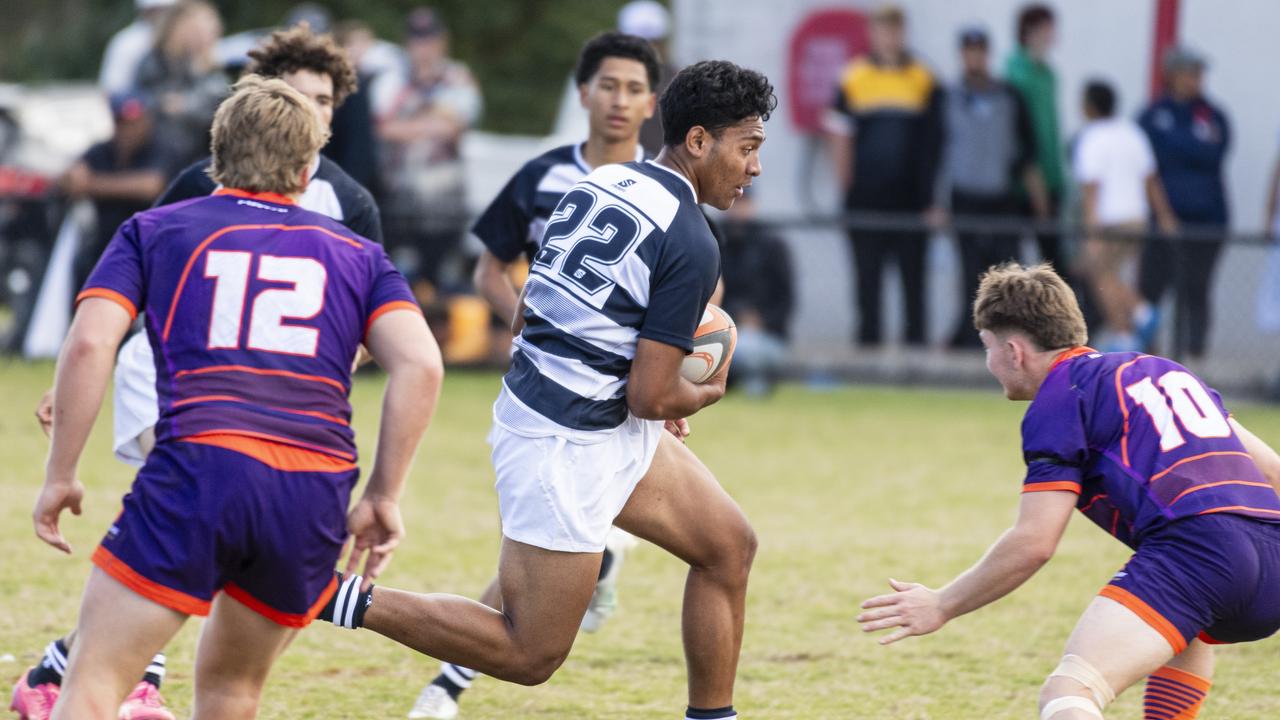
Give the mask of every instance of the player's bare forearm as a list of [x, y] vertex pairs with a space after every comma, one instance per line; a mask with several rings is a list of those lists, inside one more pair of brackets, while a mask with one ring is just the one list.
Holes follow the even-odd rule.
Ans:
[[1077, 497], [1074, 493], [1063, 491], [1023, 493], [1017, 523], [997, 540], [978, 563], [940, 590], [940, 607], [948, 619], [960, 616], [1000, 599], [1022, 585], [1052, 557], [1073, 511]]
[[505, 263], [486, 250], [480, 254], [473, 276], [473, 281], [478, 291], [499, 318], [511, 319], [515, 317], [519, 297], [509, 275], [510, 263]]
[[1229, 418], [1229, 422], [1249, 454], [1259, 469], [1280, 494], [1280, 454], [1233, 418]]
[[387, 313], [376, 321], [369, 333], [369, 348], [388, 375], [383, 401], [380, 429], [374, 465], [364, 494], [398, 500], [403, 490], [404, 483], [418, 445], [434, 414], [444, 373], [439, 348], [421, 316], [407, 310]]
[[688, 417], [719, 400], [725, 392], [728, 364], [715, 376], [701, 384], [692, 383], [679, 374], [685, 354], [681, 348], [645, 338], [637, 340], [636, 354], [632, 362], [626, 389], [626, 396], [629, 409], [636, 417], [652, 420], [675, 420]]
[[55, 374], [51, 443], [47, 465], [48, 479], [68, 479], [73, 475], [109, 384], [116, 350], [131, 324], [131, 316], [113, 301], [92, 297], [81, 302], [60, 353]]

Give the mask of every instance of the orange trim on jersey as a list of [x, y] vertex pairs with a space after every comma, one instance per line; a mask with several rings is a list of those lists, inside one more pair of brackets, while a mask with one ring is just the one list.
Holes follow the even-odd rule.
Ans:
[[113, 578], [140, 596], [176, 611], [187, 615], [208, 616], [210, 608], [210, 601], [203, 600], [155, 582], [143, 576], [102, 546], [98, 546], [91, 557], [93, 563]]
[[1072, 492], [1078, 495], [1082, 493], [1080, 484], [1074, 481], [1043, 481], [1024, 484], [1022, 493], [1052, 491], [1067, 491]]
[[276, 230], [284, 232], [303, 231], [316, 231], [347, 243], [357, 248], [363, 247], [359, 242], [319, 226], [309, 225], [294, 226], [279, 224], [244, 224], [224, 227], [205, 238], [192, 252], [181, 274], [173, 296], [162, 334], [162, 340], [167, 342], [170, 333], [178, 302], [181, 298], [187, 280], [196, 261], [203, 251], [213, 242], [224, 235], [234, 231], [251, 230]]
[[1235, 511], [1246, 511], [1264, 513], [1280, 516], [1280, 510], [1261, 508], [1256, 508], [1245, 506], [1223, 506], [1225, 507], [1214, 508], [1202, 511], [1197, 515], [1202, 515]]
[[232, 402], [251, 405], [275, 411], [318, 418], [344, 426], [349, 426], [348, 422], [342, 418], [321, 412], [295, 409], [276, 406], [265, 406], [247, 399], [228, 395], [210, 395], [188, 398], [174, 402], [172, 406], [177, 407], [203, 402]]
[[254, 192], [241, 189], [231, 188], [220, 188], [211, 193], [216, 196], [231, 196], [268, 202], [285, 205], [297, 205], [296, 201], [284, 195], [272, 192]]
[[1208, 483], [1192, 486], [1186, 489], [1173, 498], [1169, 503], [1170, 506], [1188, 494], [1209, 488], [1227, 485], [1239, 485], [1272, 488], [1272, 485], [1268, 482], [1246, 481], [1240, 481], [1232, 480], [1230, 481], [1221, 481]]
[[390, 312], [398, 310], [411, 310], [420, 315], [423, 314], [421, 308], [415, 303], [402, 300], [397, 300], [385, 303], [373, 311], [366, 322], [364, 334], [366, 337], [374, 322], [383, 315]]
[[222, 365], [220, 366], [209, 366], [201, 368], [181, 370], [174, 374], [175, 379], [188, 375], [221, 372], [241, 372], [261, 375], [287, 377], [301, 380], [328, 384], [346, 393], [347, 389], [342, 383], [331, 378], [321, 376], [296, 373], [284, 370], [257, 368], [238, 365]]
[[82, 301], [91, 297], [97, 297], [109, 300], [118, 304], [122, 307], [129, 313], [131, 321], [137, 318], [138, 312], [134, 303], [121, 293], [107, 288], [93, 287], [80, 292], [75, 299], [76, 306]]
[[1119, 366], [1115, 372], [1115, 383], [1117, 398], [1123, 417], [1123, 429], [1121, 442], [1122, 460], [1125, 467], [1130, 467], [1127, 449], [1127, 442], [1129, 431], [1129, 414], [1121, 383], [1121, 377], [1123, 372], [1137, 361], [1152, 356], [1148, 355], [1141, 355]]
[[274, 469], [287, 472], [345, 472], [353, 470], [357, 467], [350, 456], [344, 453], [345, 457], [336, 457], [332, 454], [288, 443], [285, 439], [247, 431], [227, 429], [183, 437], [181, 441], [223, 448], [248, 456]]
[[1058, 364], [1082, 355], [1097, 353], [1097, 350], [1087, 346], [1079, 346], [1062, 352], [1058, 354], [1048, 369], [1052, 371]]
[[1179, 465], [1212, 456], [1233, 455], [1241, 456], [1252, 459], [1248, 452], [1238, 451], [1212, 451], [1185, 458], [1174, 463], [1164, 470], [1150, 478], [1150, 482], [1153, 483], [1166, 475]]
[[1151, 673], [1152, 677], [1163, 678], [1186, 686], [1205, 693], [1210, 690], [1212, 683], [1210, 679], [1176, 668], [1166, 665]]
[[1207, 644], [1214, 645], [1220, 645], [1231, 644], [1227, 642], [1218, 640], [1212, 637], [1205, 631], [1201, 631], [1198, 635], [1198, 639]]
[[1119, 603], [1133, 612], [1164, 637], [1173, 649], [1175, 654], [1181, 653], [1186, 647], [1187, 643], [1175, 626], [1162, 615], [1153, 609], [1144, 601], [1126, 589], [1113, 585], [1106, 585], [1098, 594]]
[[331, 579], [316, 601], [305, 614], [287, 613], [275, 609], [254, 597], [245, 589], [231, 582], [227, 583], [223, 589], [226, 594], [256, 613], [281, 626], [296, 628], [302, 628], [311, 623], [328, 602], [338, 588], [336, 577]]

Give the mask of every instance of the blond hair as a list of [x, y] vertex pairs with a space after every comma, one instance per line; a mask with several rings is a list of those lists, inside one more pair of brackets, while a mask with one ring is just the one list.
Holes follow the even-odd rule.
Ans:
[[986, 330], [993, 332], [1018, 331], [1025, 333], [1042, 351], [1084, 345], [1087, 341], [1087, 328], [1074, 292], [1048, 263], [1027, 267], [1011, 262], [990, 268], [981, 278], [973, 310], [974, 325], [979, 331]]
[[244, 77], [234, 86], [232, 95], [219, 106], [212, 125], [212, 162], [208, 170], [209, 177], [224, 187], [289, 195], [301, 193], [306, 187], [304, 172], [327, 141], [329, 132], [307, 98], [283, 81], [250, 74]]

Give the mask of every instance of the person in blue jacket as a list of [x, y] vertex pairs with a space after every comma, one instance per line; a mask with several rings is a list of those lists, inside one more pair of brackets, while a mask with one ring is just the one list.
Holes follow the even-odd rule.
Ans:
[[1165, 91], [1141, 115], [1138, 121], [1150, 139], [1157, 163], [1159, 176], [1179, 224], [1192, 230], [1221, 228], [1222, 236], [1186, 240], [1154, 238], [1146, 244], [1141, 261], [1139, 288], [1145, 299], [1155, 308], [1170, 289], [1177, 293], [1173, 338], [1177, 346], [1165, 350], [1197, 360], [1204, 356], [1210, 325], [1209, 291], [1214, 268], [1221, 250], [1229, 216], [1222, 168], [1232, 138], [1227, 115], [1203, 94], [1204, 57], [1188, 49], [1175, 46], [1164, 57]]

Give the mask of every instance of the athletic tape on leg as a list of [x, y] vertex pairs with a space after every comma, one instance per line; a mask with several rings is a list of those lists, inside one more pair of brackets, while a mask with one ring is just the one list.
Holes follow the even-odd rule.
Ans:
[[1068, 696], [1055, 699], [1046, 704], [1041, 713], [1040, 720], [1052, 720], [1054, 715], [1067, 710], [1079, 710], [1099, 719], [1103, 720], [1104, 716], [1096, 704], [1090, 700], [1081, 696]]
[[1064, 677], [1072, 679], [1084, 685], [1092, 694], [1096, 705], [1099, 710], [1105, 709], [1115, 698], [1116, 694], [1104, 677], [1094, 666], [1082, 657], [1072, 654], [1066, 654], [1062, 659], [1058, 667], [1051, 673], [1049, 677]]

